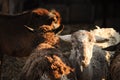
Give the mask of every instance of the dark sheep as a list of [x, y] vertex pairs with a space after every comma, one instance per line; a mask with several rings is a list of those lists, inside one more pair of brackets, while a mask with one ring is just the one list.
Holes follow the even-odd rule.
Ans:
[[114, 53], [112, 58], [111, 56], [110, 67], [110, 72], [111, 80], [120, 80], [120, 41], [118, 44], [111, 46], [110, 46], [106, 48], [104, 48], [104, 50], [111, 51], [115, 51], [115, 53]]
[[[41, 32], [41, 35], [43, 31], [41, 27], [41, 26], [46, 25], [50, 25], [46, 27], [43, 28], [48, 28], [50, 32], [51, 31], [57, 29], [60, 25], [60, 19], [61, 21], [60, 15], [57, 11], [53, 10], [49, 11], [47, 9], [39, 8], [37, 9], [35, 9], [30, 11], [26, 11], [20, 14], [12, 15], [6, 15], [0, 14], [0, 63], [1, 61], [0, 68], [2, 64], [3, 55], [5, 54], [16, 57], [24, 57], [29, 55], [32, 51], [39, 43], [43, 41], [43, 40], [40, 39], [40, 35], [38, 35], [31, 33], [28, 29], [28, 25], [30, 30], [31, 29], [34, 28], [36, 31]], [[1, 74], [1, 69], [0, 72]]]
[[[33, 50], [33, 51], [26, 62], [21, 73], [21, 75], [20, 80], [76, 80], [74, 73], [74, 69], [72, 68], [70, 63], [68, 59], [69, 58], [64, 57], [62, 52], [57, 48], [59, 45], [59, 40], [60, 40], [58, 36], [56, 36], [54, 30], [53, 32], [49, 32], [45, 31], [45, 33], [41, 35], [44, 37], [42, 37], [44, 41], [37, 46], [35, 50]], [[44, 26], [42, 27], [47, 27], [45, 26]]]
[[41, 8], [33, 10], [32, 11], [28, 11], [22, 14], [12, 16], [10, 15], [0, 15], [0, 39], [1, 37], [0, 42], [0, 49], [1, 53], [0, 53], [1, 55], [5, 53], [6, 54], [13, 56], [15, 56], [20, 57], [29, 55], [29, 54], [34, 46], [34, 42], [36, 41], [37, 35], [34, 35], [26, 29], [25, 25], [30, 27], [33, 28], [37, 29], [39, 27], [37, 26], [48, 25], [52, 26], [49, 28], [53, 29], [51, 28], [56, 28], [60, 26], [60, 21], [56, 18], [60, 18], [59, 15], [53, 14], [58, 12], [53, 11], [49, 12], [49, 11], [45, 9], [39, 9]]

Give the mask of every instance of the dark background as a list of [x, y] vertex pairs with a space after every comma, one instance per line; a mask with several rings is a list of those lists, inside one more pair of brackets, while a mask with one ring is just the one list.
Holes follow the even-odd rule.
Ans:
[[[12, 11], [13, 15], [20, 12], [24, 11], [29, 10], [40, 7], [42, 8], [51, 9], [56, 9], [61, 15], [62, 19], [62, 23], [65, 24], [89, 24], [95, 26], [93, 25], [97, 25], [101, 27], [112, 27], [118, 31], [120, 32], [120, 26], [119, 28], [120, 24], [120, 0], [19, 0], [17, 1], [22, 1], [22, 10], [19, 10], [19, 5], [16, 5], [15, 8], [16, 8], [13, 12]], [[9, 0], [6, 0], [6, 1], [9, 5], [10, 7]], [[4, 3], [2, 3], [2, 0], [0, 0], [1, 1], [1, 6], [2, 8], [2, 4], [6, 4]], [[4, 14], [4, 12], [1, 8], [1, 12], [3, 12]], [[10, 11], [7, 11], [9, 12], [5, 12], [9, 14]], [[16, 1], [18, 0], [14, 0], [12, 1]], [[17, 3], [18, 4], [21, 2]]]

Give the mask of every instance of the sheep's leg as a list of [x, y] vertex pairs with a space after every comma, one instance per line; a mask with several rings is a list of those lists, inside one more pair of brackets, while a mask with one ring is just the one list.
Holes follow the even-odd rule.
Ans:
[[2, 71], [2, 64], [3, 58], [3, 54], [0, 54], [0, 80], [3, 80], [1, 79], [2, 77], [1, 78]]

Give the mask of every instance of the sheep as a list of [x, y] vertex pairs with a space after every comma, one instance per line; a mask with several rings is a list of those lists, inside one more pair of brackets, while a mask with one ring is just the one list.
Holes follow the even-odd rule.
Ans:
[[[120, 41], [120, 35], [117, 31], [112, 28], [101, 28], [98, 26], [96, 26], [96, 29], [90, 30], [90, 34], [91, 33], [95, 35], [95, 39], [97, 40], [95, 44], [95, 45], [99, 46], [103, 48], [116, 44]], [[60, 38], [65, 41], [68, 42], [72, 43], [71, 42], [71, 34], [67, 34], [69, 35], [60, 35]], [[110, 61], [110, 57], [113, 57], [111, 56], [115, 53], [114, 52], [110, 52], [106, 51], [107, 55], [106, 54], [106, 58], [109, 64]], [[108, 40], [110, 41], [107, 41]]]
[[[104, 48], [119, 43], [120, 40], [120, 34], [114, 29], [113, 28], [101, 28], [99, 26], [96, 26], [96, 28], [95, 29], [92, 29], [90, 30], [90, 33], [94, 34], [96, 39], [100, 41], [102, 40], [102, 38], [104, 39], [105, 38], [110, 40], [106, 42], [102, 42], [102, 43], [95, 43], [97, 45], [101, 47]], [[70, 41], [71, 39], [70, 38], [71, 37], [71, 34], [67, 34], [67, 35], [60, 35], [60, 37], [63, 40], [68, 42], [72, 42]], [[103, 33], [105, 33], [103, 34]], [[101, 37], [103, 37], [101, 38]], [[101, 40], [100, 39], [101, 39]]]
[[111, 59], [110, 66], [109, 71], [110, 69], [111, 80], [120, 80], [120, 41], [118, 44], [114, 45], [104, 48], [102, 49], [104, 50], [111, 51], [115, 51], [115, 55], [114, 53], [113, 56]]
[[[106, 78], [110, 79], [110, 74], [109, 69], [111, 62], [110, 64], [111, 60], [111, 56], [112, 58], [114, 54], [114, 51], [110, 52], [106, 51], [105, 52], [102, 50], [100, 49], [103, 48], [113, 45], [118, 44], [120, 40], [120, 34], [117, 32], [112, 28], [100, 28], [97, 26], [96, 25], [97, 29], [91, 30], [90, 29], [90, 33], [94, 34], [95, 35], [95, 39], [100, 39], [100, 38], [96, 36], [101, 36], [103, 38], [109, 39], [109, 41], [104, 42], [100, 40], [101, 41], [97, 40], [98, 41], [94, 44], [97, 46], [94, 46], [93, 50], [93, 54], [100, 52], [98, 53], [100, 54], [101, 53], [105, 53], [105, 56], [107, 61], [108, 67], [108, 72], [107, 70], [108, 75], [105, 76], [109, 76]], [[73, 43], [71, 41], [71, 33], [70, 35], [66, 35], [60, 36], [61, 39], [66, 41], [67, 42]], [[99, 62], [95, 62], [96, 64]], [[100, 57], [99, 60], [100, 62]], [[99, 54], [95, 54], [97, 55]], [[97, 60], [97, 57], [96, 58]]]
[[27, 58], [28, 57], [23, 57], [17, 58], [19, 57], [14, 57], [6, 55], [4, 55], [2, 67], [1, 80], [18, 80], [18, 79], [20, 75], [19, 73], [20, 73], [22, 68], [24, 65]]
[[[101, 28], [98, 26], [95, 27], [98, 29], [96, 29], [89, 31], [97, 36], [101, 36], [101, 37], [109, 39], [109, 41], [102, 43], [97, 43], [95, 44], [103, 48], [113, 45], [118, 44], [120, 40], [120, 36], [119, 32], [118, 32], [113, 28]], [[106, 51], [107, 53], [106, 57], [109, 64], [110, 64], [111, 58], [111, 56], [112, 58], [115, 52], [113, 51], [114, 52], [110, 52]], [[103, 33], [104, 33], [104, 34], [103, 35]]]
[[[14, 80], [18, 80], [20, 74], [18, 73], [21, 72], [22, 69], [21, 69], [25, 63], [25, 61], [27, 60], [28, 57], [26, 57], [25, 58], [23, 57], [24, 58], [12, 57], [12, 56], [7, 56], [6, 54], [5, 58], [4, 58], [5, 60], [4, 60], [4, 63], [3, 63], [3, 69], [2, 69], [2, 73], [4, 73], [2, 75], [3, 80], [4, 80], [5, 76], [7, 80], [11, 80], [14, 79]], [[41, 31], [39, 36], [40, 36], [40, 38], [41, 38], [40, 41], [41, 41], [41, 39], [44, 41], [44, 38], [43, 37], [46, 37], [48, 34], [45, 35], [43, 36], [42, 36], [45, 33], [43, 32], [41, 35]], [[53, 32], [53, 31], [57, 32], [56, 31], [59, 31], [59, 30], [53, 30], [53, 31], [49, 31], [47, 32], [48, 33], [48, 32]], [[51, 36], [52, 34], [50, 34], [50, 36], [47, 37], [51, 38], [52, 36]], [[38, 33], [38, 31], [35, 31], [35, 34]], [[31, 31], [34, 34], [34, 32], [33, 31]], [[43, 42], [40, 42], [40, 43], [43, 43]], [[62, 25], [61, 27], [63, 27]], [[53, 41], [52, 39], [51, 41]], [[5, 59], [6, 57], [7, 59]], [[50, 26], [47, 26], [50, 27]], [[47, 41], [48, 39], [46, 40]], [[45, 25], [44, 25], [45, 26]], [[42, 27], [43, 27], [43, 26]], [[46, 31], [45, 31], [46, 32]], [[39, 40], [39, 39], [38, 40]], [[39, 42], [39, 41], [38, 42]]]
[[[113, 45], [119, 43], [120, 39], [120, 34], [113, 28], [101, 28], [98, 26], [96, 26], [96, 29], [92, 30], [89, 31], [96, 36], [101, 36], [101, 37], [109, 39], [109, 41], [102, 43], [97, 43], [95, 44], [103, 48]], [[103, 33], [104, 33], [104, 34], [103, 35]]]
[[[0, 73], [1, 71], [1, 66], [3, 62], [2, 59], [3, 59], [3, 55], [6, 54], [10, 56], [17, 57], [24, 57], [29, 56], [29, 55], [32, 51], [32, 50], [36, 48], [38, 44], [42, 42], [41, 35], [36, 35], [37, 32], [42, 33], [43, 35], [47, 28], [49, 32], [50, 31], [54, 31], [56, 33], [58, 32], [61, 24], [60, 22], [61, 18], [59, 13], [55, 10], [49, 11], [45, 9], [39, 8], [31, 11], [28, 11], [24, 13], [15, 15], [4, 15], [0, 14], [0, 26], [1, 24], [0, 31], [0, 57], [1, 61], [0, 68]], [[33, 33], [31, 33], [33, 29], [33, 27], [35, 31], [33, 35]], [[7, 27], [9, 26], [10, 28]], [[6, 24], [7, 23], [9, 24]], [[48, 26], [45, 26], [46, 25]], [[43, 28], [45, 29], [42, 29]]]
[[61, 51], [57, 48], [58, 43], [59, 45], [59, 40], [60, 40], [58, 36], [56, 36], [54, 32], [44, 32], [46, 33], [42, 34], [43, 42], [38, 45], [32, 52], [30, 56], [28, 58], [23, 68], [21, 73], [20, 80], [76, 80], [75, 76], [74, 75], [74, 69], [72, 68], [70, 63], [68, 59], [65, 57], [64, 56]]
[[[36, 37], [37, 36], [30, 33], [32, 32], [29, 32], [26, 28], [26, 26], [28, 26], [32, 28], [38, 29], [38, 26], [46, 25], [50, 25], [52, 27], [50, 27], [51, 29], [56, 28], [58, 28], [60, 25], [60, 16], [58, 12], [56, 11], [52, 11], [54, 10], [50, 11], [46, 10], [46, 9], [39, 8], [31, 11], [27, 11], [21, 14], [15, 15], [11, 16], [13, 15], [4, 15], [0, 14], [0, 26], [1, 24], [0, 31], [0, 46], [1, 54], [0, 52], [1, 56], [3, 54], [8, 54], [8, 55], [20, 57], [29, 55], [30, 50], [33, 45], [32, 44]], [[21, 52], [22, 51], [24, 52]]]
[[66, 41], [71, 42], [72, 46], [72, 49], [70, 54], [69, 55], [71, 56], [68, 56], [70, 61], [75, 69], [76, 75], [78, 80], [100, 80], [104, 79], [106, 80], [109, 75], [107, 75], [108, 73], [108, 63], [106, 57], [107, 53], [106, 52], [102, 50], [100, 46], [94, 45], [97, 43], [95, 42], [100, 43], [101, 43], [109, 41], [108, 39], [99, 37], [94, 35], [94, 34], [88, 31], [84, 30], [80, 30], [75, 32], [70, 35], [68, 35], [60, 36], [61, 39]]

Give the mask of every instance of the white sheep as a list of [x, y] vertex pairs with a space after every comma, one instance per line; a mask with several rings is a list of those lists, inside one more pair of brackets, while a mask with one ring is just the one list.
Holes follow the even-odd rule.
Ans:
[[103, 38], [109, 39], [109, 41], [102, 43], [96, 43], [96, 45], [101, 46], [103, 48], [116, 44], [120, 42], [120, 35], [115, 29], [111, 28], [101, 28], [98, 26], [96, 26], [96, 29], [89, 31], [96, 36], [99, 36]]
[[[108, 39], [110, 40], [105, 42], [99, 43], [94, 43], [97, 45], [103, 48], [116, 44], [120, 42], [120, 35], [115, 29], [111, 28], [101, 28], [98, 26], [96, 26], [96, 29], [90, 30], [90, 33], [94, 34], [96, 39], [96, 40], [101, 41], [103, 40], [101, 39]], [[71, 42], [71, 34], [66, 34], [68, 35], [60, 35], [60, 38], [65, 41], [67, 42]]]
[[101, 49], [102, 48], [96, 45], [95, 44], [96, 41], [100, 43], [101, 42], [109, 41], [107, 39], [101, 38], [88, 31], [84, 30], [80, 30], [76, 32], [75, 32], [71, 35], [60, 36], [60, 38], [66, 41], [71, 42], [72, 46], [71, 54], [70, 55], [70, 59], [69, 57], [71, 64], [72, 62], [74, 69], [75, 67], [76, 75], [78, 80], [80, 79], [81, 80], [100, 80], [104, 79], [106, 80], [108, 75], [107, 76], [108, 72], [108, 63], [105, 56], [106, 56], [107, 53]]
[[[120, 34], [117, 32], [115, 32], [117, 31], [112, 28], [101, 28], [98, 26], [96, 26], [96, 29], [90, 30], [90, 33], [94, 34], [95, 38], [97, 42], [94, 44], [100, 46], [102, 48], [104, 48], [118, 43], [119, 41], [120, 43]], [[71, 34], [67, 34], [69, 35], [61, 35], [60, 38], [65, 41], [67, 42], [71, 42]], [[110, 58], [112, 55], [113, 53], [114, 55], [114, 52], [110, 52], [106, 51], [107, 54], [106, 55], [107, 61], [110, 62]], [[109, 41], [104, 41], [105, 39]]]

